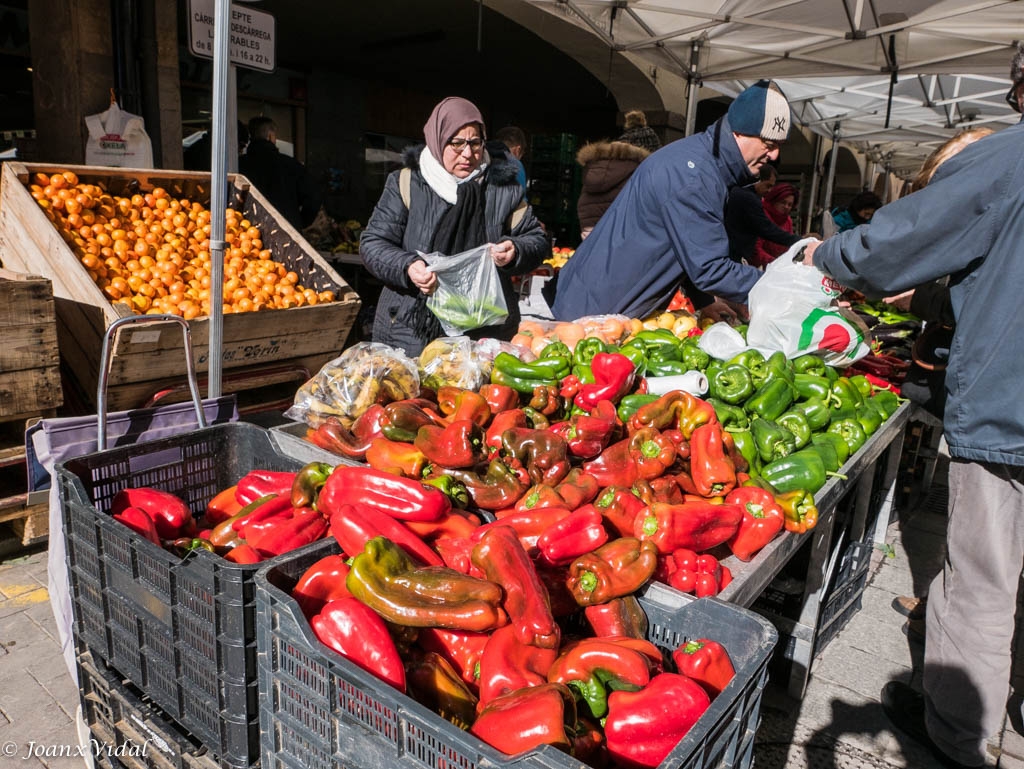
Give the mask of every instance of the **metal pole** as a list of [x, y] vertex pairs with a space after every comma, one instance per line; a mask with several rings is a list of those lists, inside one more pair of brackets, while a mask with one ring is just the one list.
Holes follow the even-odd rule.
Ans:
[[838, 121], [833, 127], [831, 154], [829, 170], [826, 185], [824, 207], [826, 212], [831, 211], [831, 205], [836, 171], [836, 167], [838, 163], [838, 143], [840, 128]]
[[814, 134], [815, 140], [813, 153], [812, 174], [810, 191], [807, 197], [806, 214], [806, 229], [810, 229], [814, 214], [814, 208], [817, 202], [817, 198], [820, 184], [820, 175], [821, 154], [824, 141], [820, 134]]
[[211, 277], [208, 370], [208, 398], [221, 396], [222, 351], [223, 343], [223, 298], [222, 294], [226, 223], [227, 177], [226, 125], [228, 89], [230, 4], [229, 0], [215, 0], [214, 33], [211, 174], [211, 214], [210, 251], [212, 266]]
[[700, 84], [699, 65], [700, 41], [693, 41], [691, 49], [690, 63], [688, 73], [687, 111], [686, 115], [685, 136], [690, 136], [695, 132], [698, 97]]
[[225, 141], [226, 169], [227, 173], [237, 173], [239, 153], [237, 124], [238, 120], [237, 97], [237, 65], [230, 63], [227, 79], [227, 91], [225, 125]]

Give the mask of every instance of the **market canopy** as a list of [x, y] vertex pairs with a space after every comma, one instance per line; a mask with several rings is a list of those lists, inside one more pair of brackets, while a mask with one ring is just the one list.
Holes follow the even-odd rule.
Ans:
[[732, 97], [761, 77], [775, 78], [790, 100], [797, 120], [817, 133], [837, 137], [898, 172], [910, 173], [933, 148], [967, 126], [987, 125], [997, 130], [1019, 120], [1003, 99], [1009, 87], [1009, 66], [1016, 42], [1024, 37], [1024, 0], [904, 0], [882, 4], [867, 0], [586, 0], [524, 0], [530, 4], [588, 30], [612, 50], [635, 55]]

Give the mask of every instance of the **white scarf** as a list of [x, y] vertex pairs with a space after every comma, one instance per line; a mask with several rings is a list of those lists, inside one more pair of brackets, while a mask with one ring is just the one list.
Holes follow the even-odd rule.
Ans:
[[461, 179], [449, 173], [434, 157], [430, 152], [428, 148], [424, 147], [419, 157], [420, 171], [421, 175], [433, 191], [449, 204], [454, 205], [457, 200], [457, 189], [458, 185], [469, 181], [479, 176], [486, 169], [490, 159], [486, 149], [483, 150], [483, 156], [480, 166], [465, 178]]

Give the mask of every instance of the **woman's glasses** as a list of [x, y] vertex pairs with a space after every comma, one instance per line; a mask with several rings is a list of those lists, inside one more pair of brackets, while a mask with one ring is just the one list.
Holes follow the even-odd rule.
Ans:
[[461, 154], [467, 145], [473, 153], [479, 152], [483, 145], [483, 140], [480, 138], [465, 139], [458, 137], [452, 139], [448, 142], [448, 146], [452, 148], [457, 154]]

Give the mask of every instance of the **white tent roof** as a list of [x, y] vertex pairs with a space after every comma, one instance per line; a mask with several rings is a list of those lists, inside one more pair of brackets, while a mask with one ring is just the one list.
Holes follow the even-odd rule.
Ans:
[[937, 144], [969, 125], [987, 125], [998, 130], [1020, 119], [1004, 102], [1014, 44], [1024, 38], [1024, 0], [898, 0], [884, 3], [877, 0], [548, 0], [526, 1], [589, 30], [613, 50], [635, 53], [657, 66], [670, 68], [724, 94], [734, 95], [760, 77], [775, 78], [790, 100], [797, 120], [820, 134], [832, 135], [838, 124], [838, 138], [891, 165], [894, 170], [910, 173]]

